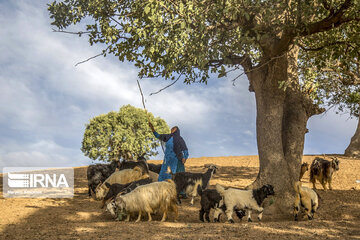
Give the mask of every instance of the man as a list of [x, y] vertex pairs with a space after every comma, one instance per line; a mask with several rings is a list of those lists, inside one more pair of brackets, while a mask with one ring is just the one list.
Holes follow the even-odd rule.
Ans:
[[155, 137], [164, 142], [166, 142], [164, 155], [164, 159], [159, 175], [158, 181], [163, 181], [171, 178], [171, 175], [167, 173], [168, 166], [170, 166], [171, 170], [173, 173], [186, 171], [184, 165], [189, 156], [187, 147], [185, 142], [180, 135], [180, 131], [177, 126], [173, 127], [170, 134], [160, 134], [156, 132], [150, 121], [149, 125]]

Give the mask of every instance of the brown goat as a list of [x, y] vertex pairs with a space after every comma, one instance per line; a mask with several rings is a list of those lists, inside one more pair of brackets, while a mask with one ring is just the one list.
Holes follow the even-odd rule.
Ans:
[[305, 162], [305, 163], [302, 164], [301, 167], [299, 181], [300, 181], [305, 173], [305, 172], [309, 170], [309, 164]]
[[313, 188], [316, 189], [316, 188], [315, 184], [317, 179], [320, 183], [321, 183], [325, 191], [326, 189], [327, 191], [326, 184], [327, 182], [329, 185], [329, 189], [332, 190], [331, 181], [332, 183], [332, 176], [334, 172], [339, 170], [339, 165], [340, 161], [335, 157], [333, 157], [331, 162], [322, 158], [316, 157], [313, 161], [310, 168], [310, 180], [313, 184]]

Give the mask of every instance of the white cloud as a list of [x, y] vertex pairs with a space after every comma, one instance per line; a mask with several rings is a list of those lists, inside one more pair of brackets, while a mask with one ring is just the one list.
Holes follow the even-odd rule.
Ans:
[[74, 166], [85, 165], [89, 162], [83, 157], [81, 153], [71, 148], [66, 148], [55, 143], [56, 142], [50, 141], [40, 140], [40, 141], [24, 145], [20, 148], [19, 143], [13, 142], [12, 143], [8, 142], [0, 147], [0, 168], [7, 167], [59, 167]]
[[248, 130], [244, 131], [244, 134], [252, 137], [253, 135], [254, 137], [254, 133]]

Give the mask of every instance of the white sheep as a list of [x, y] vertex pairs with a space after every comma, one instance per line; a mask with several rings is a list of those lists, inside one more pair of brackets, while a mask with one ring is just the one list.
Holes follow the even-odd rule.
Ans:
[[[162, 222], [166, 220], [169, 209], [175, 213], [175, 221], [178, 216], [178, 208], [176, 203], [176, 199], [177, 195], [175, 183], [171, 180], [168, 180], [160, 182], [156, 182], [141, 186], [138, 187], [131, 192], [127, 194], [123, 195], [118, 195], [115, 200], [115, 204], [108, 204], [108, 209], [111, 208], [116, 207], [120, 213], [126, 213], [127, 217], [125, 221], [129, 221], [132, 214], [138, 214], [137, 222], [139, 222], [143, 213], [147, 213], [148, 217], [148, 221], [152, 221], [151, 214], [159, 210], [163, 213]], [[108, 211], [112, 214], [116, 212], [114, 209]]]
[[[223, 202], [225, 206], [224, 209], [229, 222], [234, 223], [232, 216], [234, 210], [237, 211], [241, 209], [248, 209], [248, 221], [252, 223], [251, 214], [251, 210], [255, 210], [259, 212], [258, 218], [260, 222], [262, 218], [263, 210], [265, 210], [261, 206], [264, 200], [267, 196], [275, 194], [272, 185], [267, 184], [258, 189], [248, 190], [243, 190], [232, 188], [225, 189], [222, 185], [216, 184], [216, 189], [223, 198]], [[218, 211], [222, 211], [219, 208]], [[215, 213], [214, 216], [216, 218]]]
[[301, 182], [299, 181], [294, 184], [294, 188], [296, 193], [294, 205], [294, 217], [296, 222], [298, 219], [298, 214], [300, 210], [300, 208], [302, 205], [307, 215], [309, 220], [312, 220], [317, 209], [319, 205], [318, 197], [317, 193], [313, 190], [307, 187], [301, 186]]
[[126, 184], [135, 181], [143, 179], [149, 178], [149, 174], [143, 172], [143, 169], [139, 167], [135, 167], [134, 169], [125, 169], [120, 171], [116, 171], [105, 180], [104, 183], [99, 184], [96, 189], [96, 198], [99, 200], [103, 199], [106, 195], [109, 189], [105, 184], [105, 183], [114, 184], [116, 183], [121, 184]]

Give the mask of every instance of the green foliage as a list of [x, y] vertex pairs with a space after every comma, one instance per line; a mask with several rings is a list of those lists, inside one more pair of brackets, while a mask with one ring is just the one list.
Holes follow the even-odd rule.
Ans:
[[[359, 60], [360, 44], [360, 0], [326, 0], [300, 1], [226, 0], [222, 1], [200, 0], [64, 0], [60, 2], [55, 1], [49, 5], [50, 16], [53, 20], [52, 24], [61, 30], [82, 22], [86, 22], [86, 30], [81, 30], [87, 34], [90, 44], [102, 44], [106, 46], [104, 51], [115, 55], [122, 61], [127, 60], [133, 62], [140, 70], [139, 77], [160, 77], [174, 80], [177, 76], [182, 75], [185, 83], [198, 82], [206, 82], [211, 73], [217, 73], [219, 78], [226, 76], [231, 69], [238, 69], [240, 65], [248, 72], [264, 66], [294, 48], [300, 48], [298, 59], [299, 84], [304, 94], [308, 94], [317, 104], [345, 102], [345, 99], [337, 99], [332, 97], [348, 92], [349, 83], [354, 86], [351, 74]], [[280, 80], [281, 88], [290, 85]], [[333, 72], [342, 77], [340, 84]]]
[[[329, 106], [337, 106], [340, 111], [349, 110], [350, 115], [358, 116], [359, 112], [359, 98], [353, 96], [358, 96], [360, 89], [360, 27], [359, 18], [356, 17], [357, 21], [352, 21], [333, 28], [325, 32], [320, 32], [303, 39], [297, 39], [298, 43], [301, 47], [299, 62], [299, 71], [304, 88], [307, 90], [311, 89], [311, 96], [317, 103]], [[347, 14], [360, 14], [360, 1], [354, 1], [354, 11]]]
[[136, 158], [145, 154], [148, 156], [153, 156], [157, 155], [156, 149], [159, 145], [159, 141], [155, 138], [148, 125], [148, 115], [156, 130], [162, 133], [169, 133], [170, 131], [165, 121], [158, 117], [156, 118], [150, 113], [146, 113], [144, 110], [127, 105], [120, 108], [119, 112], [111, 112], [94, 117], [90, 121], [86, 126], [81, 149], [86, 156], [94, 160], [108, 161], [117, 160], [121, 157], [127, 159], [131, 158], [138, 159]]
[[[65, 0], [59, 3], [55, 1], [49, 5], [50, 17], [55, 20], [51, 23], [60, 29], [64, 29], [85, 19], [86, 17], [90, 17], [87, 29], [90, 44], [100, 43], [108, 45], [107, 51], [117, 56], [120, 61], [134, 61], [136, 66], [140, 68], [140, 77], [146, 76], [151, 77], [158, 76], [173, 79], [179, 74], [183, 74], [187, 83], [197, 81], [206, 82], [210, 69], [217, 71], [217, 65], [212, 60], [226, 59], [229, 55], [236, 54], [242, 55], [246, 54], [256, 59], [260, 50], [258, 44], [260, 28], [242, 27], [241, 25], [251, 21], [254, 13], [261, 12], [269, 17], [273, 12], [263, 11], [263, 5], [261, 1], [250, 4], [246, 2], [228, 1], [221, 2], [213, 1], [203, 1], [129, 0], [121, 1], [99, 0]], [[244, 16], [244, 22], [236, 25], [231, 23]], [[224, 64], [231, 64], [230, 60], [225, 60]], [[222, 68], [220, 77], [225, 75]]]

